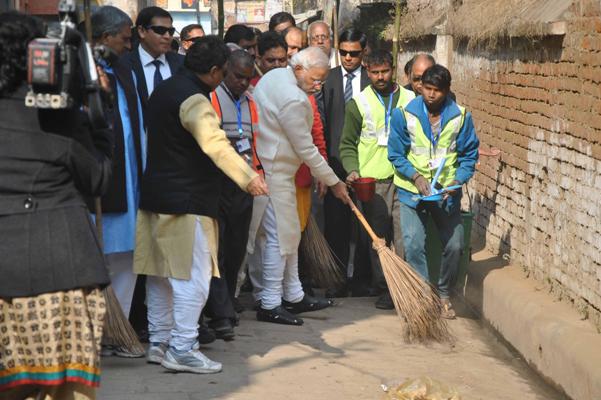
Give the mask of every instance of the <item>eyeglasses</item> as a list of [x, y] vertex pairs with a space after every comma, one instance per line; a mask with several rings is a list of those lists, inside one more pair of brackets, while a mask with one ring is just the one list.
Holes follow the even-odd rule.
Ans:
[[360, 56], [362, 52], [362, 50], [353, 51], [349, 51], [340, 49], [339, 52], [342, 57], [349, 55], [353, 58], [356, 58]]
[[313, 41], [323, 41], [330, 40], [330, 36], [325, 35], [321, 34], [323, 35], [314, 35], [309, 38]]
[[145, 29], [149, 29], [151, 30], [158, 35], [162, 36], [166, 33], [169, 33], [170, 36], [173, 36], [176, 30], [174, 27], [168, 27], [152, 25], [150, 26], [146, 26]]
[[420, 76], [413, 76], [412, 79], [413, 82], [420, 82], [422, 79], [422, 77]]

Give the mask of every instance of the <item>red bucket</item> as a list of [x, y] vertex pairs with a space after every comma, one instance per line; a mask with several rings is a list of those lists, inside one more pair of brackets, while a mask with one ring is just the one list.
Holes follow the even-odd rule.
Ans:
[[376, 179], [368, 177], [362, 177], [355, 180], [352, 184], [353, 189], [354, 189], [358, 199], [363, 202], [367, 202], [371, 201], [375, 194]]

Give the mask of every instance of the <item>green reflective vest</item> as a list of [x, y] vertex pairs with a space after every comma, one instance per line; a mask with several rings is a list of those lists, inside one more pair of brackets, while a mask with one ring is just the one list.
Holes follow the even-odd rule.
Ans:
[[[362, 127], [358, 147], [359, 174], [363, 177], [371, 177], [377, 179], [387, 179], [394, 175], [394, 168], [388, 159], [388, 154], [387, 145], [390, 127], [390, 120], [388, 124], [388, 130], [385, 126], [385, 118], [386, 110], [384, 105], [380, 101], [371, 85], [357, 95], [353, 96], [362, 119]], [[403, 107], [407, 104], [415, 97], [414, 93], [398, 85], [398, 90], [400, 90], [398, 102], [392, 106], [395, 108]]]
[[[452, 119], [447, 121], [441, 132], [435, 148], [433, 147], [432, 143], [424, 131], [419, 119], [414, 115], [403, 109], [403, 113], [406, 121], [407, 130], [410, 136], [411, 142], [411, 147], [407, 157], [417, 172], [427, 178], [432, 179], [436, 172], [436, 168], [431, 168], [430, 162], [435, 160], [446, 159], [445, 164], [438, 179], [438, 183], [444, 187], [450, 186], [455, 178], [457, 167], [457, 160], [456, 139], [463, 126], [466, 111], [464, 107], [458, 106], [460, 110], [460, 114]], [[414, 193], [419, 193], [417, 188], [411, 179], [405, 177], [395, 171], [394, 183], [398, 187]]]

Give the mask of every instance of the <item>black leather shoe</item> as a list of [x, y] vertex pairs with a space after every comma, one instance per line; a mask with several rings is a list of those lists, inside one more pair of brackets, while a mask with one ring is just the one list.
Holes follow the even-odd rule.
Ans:
[[198, 342], [201, 344], [208, 344], [214, 342], [216, 339], [215, 333], [205, 325], [200, 325], [198, 332]]
[[286, 310], [294, 314], [296, 314], [324, 309], [333, 305], [334, 301], [330, 299], [312, 297], [306, 294], [300, 302], [294, 303], [283, 301], [282, 304]]
[[379, 309], [386, 310], [393, 310], [394, 308], [394, 304], [391, 297], [389, 293], [388, 292], [383, 294], [382, 294], [375, 303], [375, 307]]
[[298, 326], [303, 325], [304, 321], [300, 318], [288, 312], [283, 306], [279, 306], [271, 310], [266, 310], [262, 308], [259, 308], [256, 315], [258, 321], [269, 322], [290, 325], [294, 325]]
[[348, 287], [345, 285], [339, 288], [330, 288], [326, 290], [325, 294], [326, 298], [339, 298], [348, 297], [349, 293]]
[[209, 328], [211, 328], [215, 335], [216, 339], [220, 339], [225, 341], [229, 341], [234, 340], [235, 336], [234, 328], [231, 319], [224, 319], [214, 320], [209, 323]]

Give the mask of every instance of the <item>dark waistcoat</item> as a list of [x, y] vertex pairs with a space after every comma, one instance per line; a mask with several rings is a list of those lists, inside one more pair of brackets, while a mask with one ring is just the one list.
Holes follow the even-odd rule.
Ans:
[[178, 73], [158, 86], [150, 97], [147, 110], [148, 136], [148, 148], [147, 165], [142, 181], [140, 209], [165, 214], [188, 214], [203, 215], [217, 219], [219, 194], [224, 175], [201, 149], [191, 133], [182, 126], [179, 117], [181, 104], [193, 95], [200, 94], [208, 98], [210, 90], [195, 74], [184, 68]]

